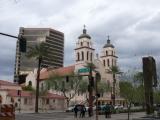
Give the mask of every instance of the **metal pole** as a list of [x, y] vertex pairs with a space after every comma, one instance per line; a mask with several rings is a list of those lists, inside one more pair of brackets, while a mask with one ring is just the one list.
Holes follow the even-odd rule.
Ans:
[[20, 90], [19, 98], [20, 102], [19, 100], [19, 114], [21, 111], [21, 92]]
[[112, 97], [113, 101], [113, 105], [115, 106], [115, 88], [116, 80], [114, 72], [113, 75], [113, 97], [112, 95], [113, 99]]
[[90, 67], [89, 78], [89, 116], [90, 118], [93, 114], [93, 107], [92, 109], [93, 105], [93, 88], [91, 84], [93, 82], [92, 79], [92, 67]]
[[38, 109], [39, 101], [38, 102], [39, 94], [39, 83], [40, 71], [42, 58], [41, 56], [38, 61], [39, 61], [38, 66], [37, 74], [37, 78], [36, 81], [37, 79], [36, 84], [36, 93], [35, 106], [35, 113], [38, 113]]
[[0, 34], [6, 36], [14, 38], [19, 38], [17, 36], [9, 35], [11, 34], [1, 33], [0, 31]]
[[98, 91], [98, 89], [97, 82], [98, 84], [97, 79], [95, 76], [96, 80], [95, 78], [96, 82], [96, 89], [95, 87], [96, 93], [96, 120], [98, 120], [98, 108], [97, 110], [98, 106], [98, 95], [97, 97]]

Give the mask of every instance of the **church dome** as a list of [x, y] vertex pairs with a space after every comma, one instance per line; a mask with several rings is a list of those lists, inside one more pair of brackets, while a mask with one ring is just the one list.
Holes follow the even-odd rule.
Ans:
[[87, 34], [87, 31], [84, 26], [83, 33], [84, 34], [82, 34], [78, 37], [79, 39], [84, 38], [86, 38], [91, 39], [90, 35]]
[[109, 38], [107, 41], [107, 45], [106, 43], [103, 48], [108, 48], [109, 47], [114, 48], [114, 45], [110, 43], [110, 42]]

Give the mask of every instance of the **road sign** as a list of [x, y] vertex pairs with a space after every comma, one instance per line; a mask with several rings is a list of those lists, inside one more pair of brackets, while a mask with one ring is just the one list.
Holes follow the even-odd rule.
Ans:
[[85, 73], [90, 71], [90, 69], [88, 68], [82, 68], [78, 70], [78, 73]]

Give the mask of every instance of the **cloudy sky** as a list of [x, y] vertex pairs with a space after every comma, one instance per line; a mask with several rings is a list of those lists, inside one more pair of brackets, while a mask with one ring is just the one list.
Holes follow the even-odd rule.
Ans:
[[[0, 0], [0, 32], [8, 33], [14, 35], [18, 34], [19, 27], [48, 27], [62, 31], [65, 35], [65, 56], [64, 65], [74, 64], [74, 50], [76, 41], [78, 36], [82, 33], [83, 25], [86, 24], [88, 33], [92, 38], [92, 40], [96, 49], [96, 53], [100, 53], [107, 39], [107, 35], [110, 35], [111, 42], [115, 45], [117, 53], [119, 57], [118, 61], [119, 65], [122, 70], [137, 69], [141, 68], [141, 60], [142, 56], [146, 56], [151, 55], [155, 57], [158, 63], [160, 59], [160, 14], [160, 0]], [[13, 80], [15, 56], [16, 40], [11, 38], [5, 37], [0, 35], [0, 79], [7, 80]], [[66, 56], [71, 56], [69, 58]]]

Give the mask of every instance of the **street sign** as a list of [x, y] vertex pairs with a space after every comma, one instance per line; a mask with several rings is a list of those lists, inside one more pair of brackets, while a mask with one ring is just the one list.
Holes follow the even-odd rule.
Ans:
[[78, 69], [78, 73], [85, 73], [90, 71], [90, 69], [88, 68], [80, 68], [82, 69]]

